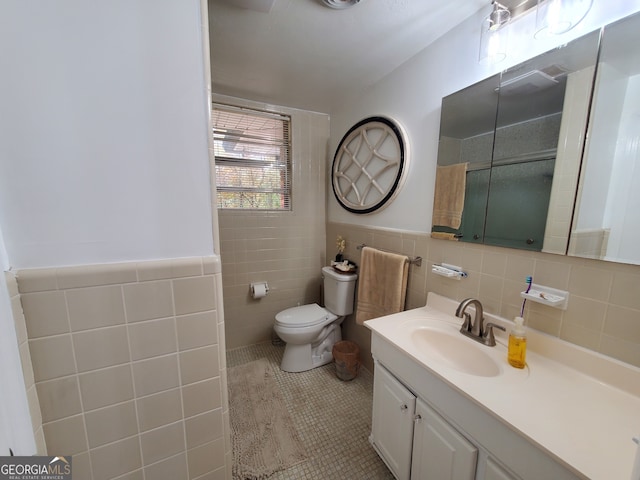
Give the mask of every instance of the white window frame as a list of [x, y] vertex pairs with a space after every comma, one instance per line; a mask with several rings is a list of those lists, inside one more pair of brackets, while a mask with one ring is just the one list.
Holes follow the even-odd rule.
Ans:
[[217, 202], [219, 209], [270, 211], [292, 211], [292, 186], [291, 117], [280, 113], [214, 103], [212, 113]]

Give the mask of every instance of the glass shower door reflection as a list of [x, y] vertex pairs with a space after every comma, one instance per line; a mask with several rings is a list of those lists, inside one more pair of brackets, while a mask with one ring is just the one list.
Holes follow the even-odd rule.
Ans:
[[555, 159], [547, 159], [499, 166], [494, 165], [491, 171], [484, 243], [492, 245], [536, 251], [542, 250], [555, 163]]
[[484, 243], [484, 226], [489, 188], [490, 168], [468, 171], [466, 177], [466, 190], [463, 215], [459, 232], [465, 242], [480, 243]]

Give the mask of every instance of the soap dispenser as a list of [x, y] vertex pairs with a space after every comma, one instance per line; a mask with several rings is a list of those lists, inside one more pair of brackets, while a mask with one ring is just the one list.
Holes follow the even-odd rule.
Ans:
[[524, 319], [519, 316], [514, 319], [515, 325], [511, 331], [509, 336], [508, 347], [508, 361], [511, 366], [522, 369], [526, 364], [526, 332], [523, 324]]

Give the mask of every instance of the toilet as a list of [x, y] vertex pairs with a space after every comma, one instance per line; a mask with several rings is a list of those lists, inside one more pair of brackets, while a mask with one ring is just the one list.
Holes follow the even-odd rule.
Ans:
[[342, 273], [337, 271], [332, 267], [323, 267], [322, 272], [324, 291], [325, 308], [314, 303], [290, 308], [277, 313], [275, 317], [274, 331], [286, 344], [281, 365], [281, 370], [289, 372], [300, 372], [312, 369], [326, 364], [332, 361], [332, 349], [334, 344], [342, 339], [340, 326], [345, 316], [353, 313], [354, 296], [357, 274], [353, 273]]

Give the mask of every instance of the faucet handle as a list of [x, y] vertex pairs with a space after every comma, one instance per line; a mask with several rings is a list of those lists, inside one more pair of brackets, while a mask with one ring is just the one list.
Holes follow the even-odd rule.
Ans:
[[470, 314], [465, 312], [463, 314], [464, 321], [461, 327], [460, 331], [463, 332], [463, 331], [470, 332], [472, 327], [471, 318]]
[[494, 327], [499, 329], [503, 331], [506, 331], [505, 327], [489, 322], [485, 324], [483, 335], [482, 333], [483, 343], [488, 346], [495, 346], [496, 344], [493, 329]]

